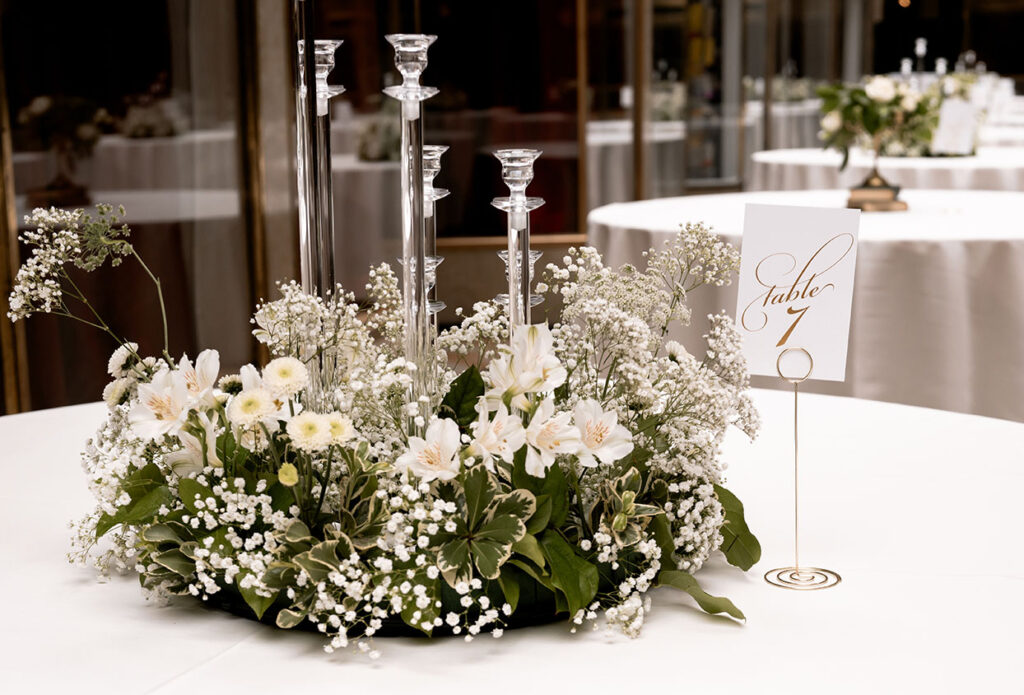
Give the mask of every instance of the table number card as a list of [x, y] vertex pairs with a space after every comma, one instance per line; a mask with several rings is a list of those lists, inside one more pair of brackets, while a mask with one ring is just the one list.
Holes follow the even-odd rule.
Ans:
[[777, 363], [780, 354], [788, 348], [803, 348], [813, 357], [812, 379], [843, 381], [845, 376], [860, 214], [859, 210], [747, 204], [745, 211], [736, 321], [744, 340], [744, 350], [752, 374], [778, 376]]
[[941, 105], [938, 123], [932, 138], [930, 149], [933, 154], [960, 155], [970, 155], [974, 150], [980, 121], [978, 107], [962, 99], [945, 99]]

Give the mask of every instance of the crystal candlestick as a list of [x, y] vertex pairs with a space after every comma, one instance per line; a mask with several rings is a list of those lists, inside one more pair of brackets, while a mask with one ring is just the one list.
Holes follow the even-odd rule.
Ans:
[[438, 331], [437, 314], [447, 306], [444, 302], [437, 300], [437, 268], [445, 259], [437, 254], [437, 229], [435, 209], [435, 202], [449, 195], [447, 190], [434, 187], [433, 181], [441, 169], [441, 156], [448, 150], [448, 146], [434, 145], [426, 145], [423, 150], [424, 172], [424, 200], [426, 251], [427, 257], [426, 264], [428, 291], [428, 312], [431, 317], [434, 336]]
[[299, 76], [297, 100], [297, 163], [300, 245], [300, 266], [303, 288], [306, 292], [326, 298], [335, 288], [335, 259], [330, 149], [330, 122], [328, 100], [344, 92], [344, 87], [327, 85], [327, 76], [334, 67], [334, 53], [343, 41], [319, 40], [313, 41], [313, 100], [308, 99], [306, 62], [309, 52], [304, 38], [297, 41]]
[[492, 202], [493, 206], [507, 213], [508, 248], [505, 257], [509, 290], [505, 301], [499, 296], [498, 301], [506, 304], [510, 323], [510, 337], [516, 326], [527, 325], [531, 322], [531, 307], [538, 302], [531, 293], [532, 267], [538, 256], [530, 253], [530, 212], [544, 204], [541, 198], [528, 198], [525, 193], [526, 188], [533, 178], [533, 163], [541, 154], [540, 150], [520, 149], [497, 150], [494, 154], [502, 164], [502, 177], [510, 191], [509, 197], [495, 198]]
[[[395, 47], [396, 65], [403, 78], [403, 84], [385, 88], [384, 93], [401, 102], [401, 183], [403, 260], [402, 267], [403, 300], [406, 331], [405, 358], [415, 367], [409, 399], [421, 415], [428, 413], [430, 364], [433, 360], [430, 351], [431, 335], [427, 295], [424, 181], [422, 101], [436, 94], [438, 89], [419, 85], [419, 78], [427, 64], [427, 49], [436, 40], [436, 36], [411, 34], [396, 34], [385, 37]], [[422, 434], [424, 427], [423, 417], [412, 417], [409, 426], [409, 434]]]

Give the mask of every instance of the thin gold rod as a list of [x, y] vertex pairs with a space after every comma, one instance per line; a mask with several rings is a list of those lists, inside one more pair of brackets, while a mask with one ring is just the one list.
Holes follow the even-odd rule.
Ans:
[[799, 493], [798, 470], [798, 394], [799, 382], [793, 382], [794, 390], [794, 547], [795, 559], [794, 566], [798, 572], [800, 567], [799, 556]]

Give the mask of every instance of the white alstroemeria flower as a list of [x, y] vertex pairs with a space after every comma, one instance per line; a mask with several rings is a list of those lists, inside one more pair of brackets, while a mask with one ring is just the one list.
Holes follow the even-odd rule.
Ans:
[[549, 392], [564, 383], [568, 372], [554, 353], [554, 340], [546, 323], [525, 326], [520, 326], [515, 329], [511, 343], [512, 357], [511, 366], [521, 389], [524, 393]]
[[242, 385], [242, 391], [246, 390], [264, 387], [263, 380], [258, 370], [252, 364], [245, 364], [240, 370], [239, 375]]
[[305, 365], [299, 360], [293, 357], [279, 357], [268, 363], [263, 369], [262, 373], [264, 386], [277, 396], [287, 399], [293, 397], [307, 387], [309, 383], [309, 374]]
[[614, 410], [604, 411], [596, 400], [588, 399], [577, 403], [573, 415], [573, 423], [580, 432], [581, 445], [577, 454], [581, 466], [589, 467], [597, 466], [599, 461], [605, 464], [611, 464], [633, 451], [632, 433], [622, 425], [617, 424], [617, 414]]
[[135, 433], [142, 439], [153, 440], [168, 434], [178, 435], [188, 415], [189, 396], [184, 377], [180, 372], [163, 369], [154, 376], [151, 382], [139, 384], [139, 401], [129, 413], [129, 420]]
[[183, 376], [191, 399], [196, 404], [212, 408], [215, 404], [214, 391], [219, 375], [220, 363], [218, 350], [207, 349], [200, 353], [194, 366], [187, 356], [183, 356], [179, 365], [179, 370]]
[[525, 444], [525, 431], [518, 416], [509, 414], [508, 410], [504, 404], [500, 404], [493, 418], [488, 420], [489, 412], [485, 402], [478, 404], [479, 418], [472, 426], [473, 439], [469, 446], [469, 452], [474, 456], [478, 456], [489, 471], [494, 471], [493, 458], [498, 457], [509, 463], [513, 462], [514, 454]]
[[492, 411], [498, 409], [506, 395], [510, 397], [512, 406], [524, 410], [529, 407], [529, 401], [522, 389], [517, 373], [513, 370], [512, 359], [507, 355], [499, 355], [490, 362], [485, 373], [486, 378], [491, 388], [485, 393], [485, 397], [488, 409]]
[[244, 428], [254, 427], [263, 424], [267, 425], [271, 430], [276, 429], [279, 407], [270, 391], [258, 385], [258, 387], [248, 388], [232, 398], [227, 407], [227, 417], [232, 424]]
[[286, 431], [296, 448], [306, 452], [312, 453], [326, 449], [331, 444], [331, 427], [327, 417], [322, 414], [306, 411], [290, 419], [286, 426]]
[[165, 457], [166, 462], [177, 475], [184, 477], [200, 472], [206, 464], [215, 467], [222, 467], [223, 465], [216, 452], [217, 426], [205, 413], [198, 413], [198, 420], [204, 431], [205, 447], [205, 458], [202, 439], [183, 429], [178, 433], [178, 437], [184, 447], [180, 450], [172, 452]]
[[838, 111], [832, 110], [827, 113], [821, 120], [821, 127], [823, 131], [830, 134], [838, 130], [842, 125], [842, 118]]
[[885, 103], [890, 102], [897, 96], [896, 85], [891, 78], [881, 75], [877, 75], [871, 78], [865, 87], [865, 92], [868, 97], [874, 101], [880, 103]]
[[544, 477], [547, 469], [554, 464], [556, 455], [577, 453], [581, 444], [580, 431], [569, 423], [573, 414], [566, 412], [555, 413], [554, 401], [549, 397], [539, 404], [525, 432], [528, 445], [525, 462], [525, 468], [528, 473], [536, 477]]
[[435, 419], [427, 428], [426, 439], [414, 436], [409, 436], [409, 450], [398, 458], [395, 463], [396, 468], [414, 474], [427, 483], [436, 479], [444, 481], [451, 480], [458, 474], [461, 463], [459, 456], [460, 446], [460, 433], [457, 425], [452, 419]]

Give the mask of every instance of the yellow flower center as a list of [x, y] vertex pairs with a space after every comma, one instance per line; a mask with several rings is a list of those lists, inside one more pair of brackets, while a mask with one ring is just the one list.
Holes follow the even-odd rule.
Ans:
[[154, 415], [157, 420], [164, 420], [173, 419], [174, 415], [170, 395], [160, 396], [154, 394], [149, 396], [146, 401], [146, 406]]
[[586, 424], [585, 431], [585, 437], [590, 448], [594, 448], [601, 445], [610, 432], [610, 428], [605, 424], [599, 421], [590, 421]]
[[417, 455], [417, 460], [422, 464], [431, 468], [441, 468], [441, 447], [439, 442], [425, 446]]

